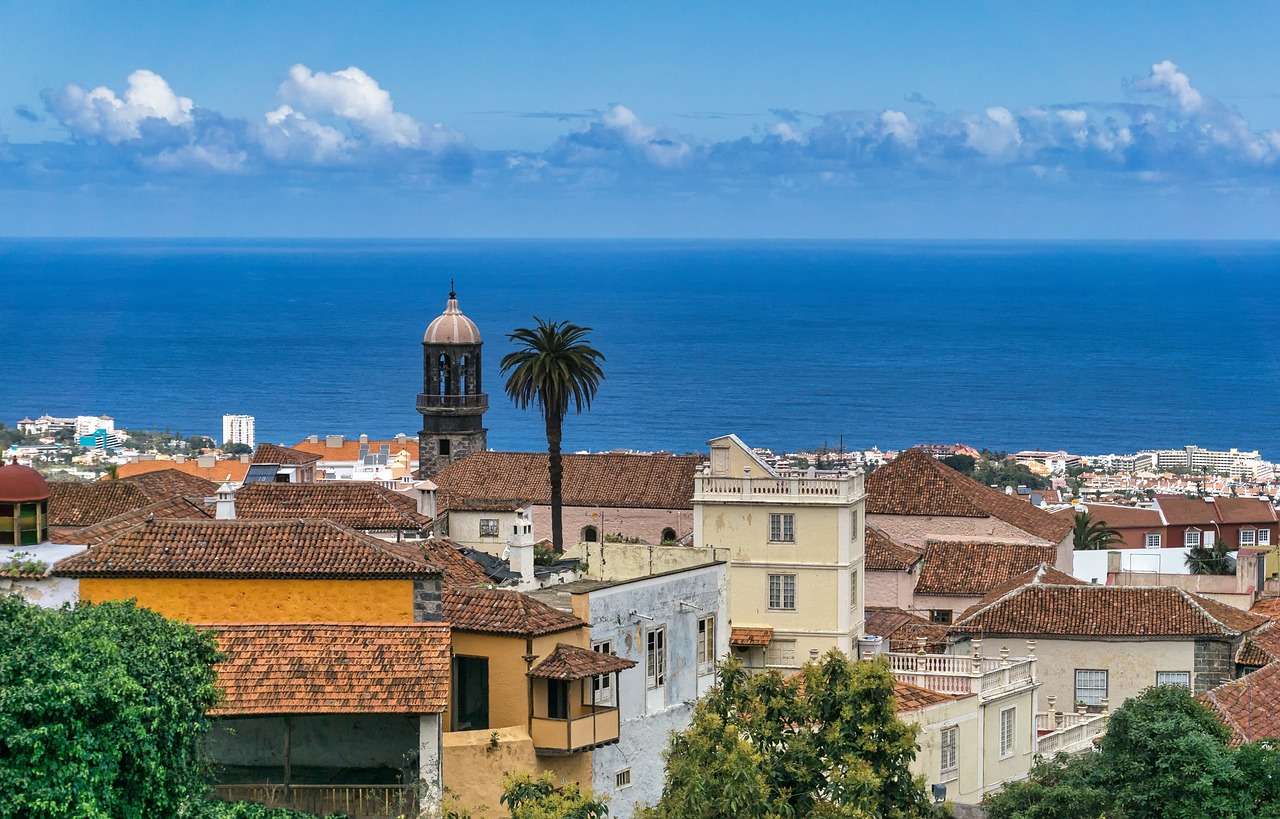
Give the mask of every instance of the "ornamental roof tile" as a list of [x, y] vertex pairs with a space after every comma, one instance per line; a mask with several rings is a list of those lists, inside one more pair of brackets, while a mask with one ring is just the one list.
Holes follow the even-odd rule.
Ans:
[[94, 545], [109, 539], [122, 532], [144, 523], [149, 519], [192, 519], [199, 520], [213, 518], [212, 509], [201, 500], [185, 497], [170, 497], [114, 516], [91, 526], [75, 529], [58, 529], [51, 532], [51, 541], [57, 543]]
[[1273, 662], [1260, 669], [1200, 694], [1197, 698], [1212, 709], [1232, 732], [1231, 744], [1235, 745], [1267, 739], [1280, 739], [1280, 709], [1275, 706], [1280, 700], [1280, 663]]
[[962, 695], [943, 693], [895, 679], [894, 684], [894, 695], [897, 712], [918, 710], [936, 704], [950, 702], [964, 698], [973, 694]]
[[1235, 659], [1236, 664], [1247, 666], [1263, 666], [1271, 663], [1280, 660], [1280, 623], [1270, 621], [1248, 635], [1242, 642]]
[[535, 665], [528, 673], [530, 677], [563, 680], [576, 680], [626, 670], [636, 666], [636, 662], [611, 654], [560, 643], [554, 650]]
[[[701, 459], [695, 456], [620, 454], [598, 454], [568, 455], [563, 456], [563, 505], [568, 506], [595, 506], [621, 508], [691, 509], [695, 471]], [[431, 479], [439, 486], [440, 510], [463, 508], [467, 499], [494, 500], [521, 500], [543, 505], [550, 503], [548, 455], [540, 453], [482, 451], [473, 453], [447, 466]]]
[[90, 482], [49, 481], [50, 496], [48, 505], [49, 523], [50, 527], [81, 527], [90, 526], [123, 513], [135, 510], [159, 499], [151, 496], [139, 485], [129, 480], [107, 480]]
[[732, 627], [730, 638], [730, 645], [740, 647], [760, 647], [767, 646], [772, 639], [773, 631], [772, 627]]
[[199, 626], [213, 630], [223, 658], [214, 666], [223, 698], [209, 713], [217, 717], [261, 714], [386, 713], [411, 714], [440, 713], [447, 709], [450, 667], [450, 629], [447, 623], [419, 623], [398, 625], [308, 624], [247, 624]]
[[923, 563], [915, 589], [916, 594], [971, 596], [982, 596], [994, 588], [1045, 563], [1052, 563], [1056, 556], [1056, 547], [1005, 543], [937, 541], [929, 541], [926, 546]]
[[878, 528], [866, 524], [865, 531], [865, 569], [870, 570], [907, 571], [921, 559], [923, 552], [911, 546], [899, 543]]
[[578, 628], [584, 625], [581, 620], [515, 590], [450, 586], [446, 585], [442, 593], [444, 619], [457, 630], [503, 634], [514, 636], [540, 636]]
[[235, 492], [236, 518], [243, 519], [325, 518], [357, 530], [398, 531], [420, 531], [430, 526], [431, 518], [418, 513], [415, 501], [410, 497], [370, 481], [324, 481], [313, 483], [277, 483], [265, 481], [247, 484]]
[[1249, 610], [1254, 614], [1266, 617], [1275, 620], [1280, 620], [1280, 597], [1258, 599]]
[[981, 484], [942, 463], [923, 449], [915, 448], [904, 452], [890, 462], [875, 469], [866, 479], [866, 513], [871, 514], [948, 517], [994, 517], [1037, 537], [1055, 543], [1061, 541], [1071, 530], [1071, 523], [1019, 499]]
[[867, 634], [878, 636], [888, 641], [889, 649], [895, 652], [915, 652], [919, 646], [919, 638], [924, 637], [926, 652], [937, 653], [943, 650], [947, 643], [947, 626], [933, 623], [920, 615], [898, 608], [868, 606], [865, 610], [866, 621], [864, 629]]
[[429, 562], [422, 552], [380, 540], [326, 520], [245, 521], [241, 520], [167, 520], [153, 519], [119, 532], [79, 554], [62, 560], [55, 566], [54, 574], [73, 577], [155, 577], [413, 579], [440, 574], [440, 569]]

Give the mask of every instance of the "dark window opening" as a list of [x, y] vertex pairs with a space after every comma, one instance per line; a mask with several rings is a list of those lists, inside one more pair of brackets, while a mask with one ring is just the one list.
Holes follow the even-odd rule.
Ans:
[[454, 723], [454, 730], [474, 730], [487, 729], [489, 725], [489, 704], [488, 659], [483, 657], [455, 656], [453, 663], [454, 690], [455, 694]]
[[443, 456], [447, 456], [451, 454], [451, 440], [442, 438], [438, 442], [438, 453]]
[[555, 719], [568, 719], [568, 703], [569, 681], [550, 679], [547, 686], [548, 697], [547, 706], [548, 718]]
[[677, 535], [674, 529], [669, 527], [662, 530], [661, 537], [662, 542], [673, 542], [677, 540]]
[[583, 528], [581, 534], [582, 542], [593, 543], [598, 542], [598, 530], [593, 526], [590, 525]]
[[953, 612], [949, 609], [934, 609], [929, 612], [931, 622], [938, 624], [952, 624]]

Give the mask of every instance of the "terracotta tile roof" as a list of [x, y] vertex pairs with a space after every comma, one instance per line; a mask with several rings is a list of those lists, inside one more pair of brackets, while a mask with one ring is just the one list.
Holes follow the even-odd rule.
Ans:
[[540, 636], [577, 628], [584, 625], [579, 619], [549, 606], [529, 596], [513, 590], [450, 587], [445, 586], [442, 595], [444, 617], [456, 630], [494, 633], [518, 636]]
[[1254, 614], [1276, 620], [1280, 620], [1280, 597], [1258, 599], [1249, 610]]
[[132, 511], [155, 501], [141, 487], [129, 481], [116, 480], [87, 482], [49, 481], [50, 496], [48, 506], [50, 527], [83, 527], [92, 525], [126, 512]]
[[1214, 520], [1220, 524], [1265, 524], [1277, 522], [1276, 511], [1269, 501], [1259, 498], [1238, 498], [1216, 496], [1209, 499], [1179, 495], [1157, 495], [1155, 499], [1169, 525], [1189, 525], [1210, 526]]
[[897, 712], [918, 710], [933, 705], [957, 700], [973, 694], [964, 695], [950, 694], [935, 691], [898, 680], [894, 680], [894, 695]]
[[530, 677], [563, 680], [576, 680], [626, 670], [636, 666], [636, 662], [628, 659], [567, 644], [559, 643], [554, 650], [535, 665], [528, 673]]
[[994, 517], [1044, 540], [1059, 542], [1071, 532], [1071, 523], [1019, 499], [978, 483], [945, 465], [923, 450], [918, 448], [906, 451], [888, 463], [877, 468], [866, 479], [866, 510], [868, 514], [954, 517]]
[[1198, 695], [1198, 699], [1212, 709], [1232, 732], [1231, 743], [1235, 745], [1267, 739], [1280, 739], [1280, 709], [1275, 706], [1280, 700], [1280, 663], [1271, 663], [1260, 669]]
[[244, 519], [325, 518], [355, 529], [389, 531], [419, 531], [428, 527], [432, 519], [418, 513], [413, 499], [370, 481], [324, 481], [313, 483], [277, 483], [264, 481], [247, 484], [235, 492], [236, 518]]
[[463, 498], [453, 507], [453, 511], [481, 511], [504, 512], [513, 512], [527, 505], [527, 501], [511, 499]]
[[302, 465], [314, 463], [321, 459], [318, 455], [297, 449], [269, 443], [259, 443], [252, 456], [252, 463], [257, 464]]
[[209, 712], [213, 717], [261, 714], [386, 713], [410, 714], [441, 713], [447, 708], [450, 678], [450, 629], [445, 623], [419, 623], [398, 625], [308, 624], [247, 624], [199, 626], [214, 630], [223, 659], [214, 666], [224, 699]]
[[919, 646], [918, 638], [924, 637], [926, 652], [939, 653], [947, 646], [947, 626], [933, 623], [927, 619], [916, 614], [899, 608], [867, 606], [865, 610], [865, 623], [864, 630], [867, 634], [881, 637], [888, 642], [890, 651], [901, 652], [915, 652]]
[[1265, 619], [1175, 587], [1136, 587], [1085, 585], [1028, 584], [1007, 593], [992, 602], [977, 605], [964, 612], [951, 628], [951, 633], [1081, 637], [1234, 637], [1262, 625]]
[[168, 460], [140, 461], [118, 465], [117, 478], [124, 479], [154, 472], [172, 469], [190, 475], [200, 477], [218, 484], [228, 481], [239, 483], [244, 480], [250, 464], [237, 458], [218, 460], [211, 467], [200, 467], [197, 460], [187, 460], [180, 462]]
[[[353, 462], [359, 460], [361, 443], [358, 438], [344, 438], [342, 445], [335, 447], [329, 447], [322, 437], [319, 441], [304, 440], [293, 445], [292, 449], [320, 456], [321, 461]], [[419, 445], [417, 439], [406, 437], [402, 442], [394, 439], [376, 440], [371, 438], [366, 442], [370, 453], [379, 453], [382, 445], [388, 445], [389, 454], [393, 457], [402, 451], [409, 453], [410, 459], [416, 466], [419, 456]]]
[[915, 589], [915, 594], [972, 596], [980, 596], [1043, 563], [1052, 563], [1056, 556], [1056, 547], [1020, 544], [972, 542], [929, 541], [926, 546], [923, 562]]
[[865, 528], [865, 570], [907, 571], [921, 559], [923, 553], [916, 548], [899, 543], [877, 528], [867, 524]]
[[[564, 455], [563, 500], [565, 506], [591, 506], [666, 509], [691, 509], [695, 470], [702, 459], [694, 456], [616, 454]], [[467, 498], [522, 500], [544, 505], [550, 502], [548, 456], [543, 453], [507, 452], [475, 452], [451, 464], [431, 478], [439, 487], [440, 510], [460, 508]]]
[[962, 613], [961, 617], [978, 608], [994, 601], [1014, 590], [1030, 584], [1069, 585], [1089, 585], [1088, 583], [1053, 567], [1050, 563], [1046, 562], [993, 587], [971, 608]]
[[1277, 521], [1277, 513], [1275, 508], [1268, 499], [1252, 498], [1218, 496], [1213, 499], [1218, 512], [1217, 522], [1231, 524], [1246, 524], [1253, 523], [1260, 524], [1273, 523]]
[[740, 647], [760, 647], [767, 646], [773, 637], [773, 629], [769, 627], [733, 627], [731, 630], [730, 645]]
[[145, 522], [148, 518], [161, 519], [211, 519], [213, 515], [212, 508], [205, 505], [202, 500], [183, 497], [171, 497], [119, 514], [91, 526], [80, 528], [65, 528], [51, 532], [51, 541], [57, 543], [94, 545]]
[[182, 496], [201, 498], [214, 496], [219, 485], [200, 476], [189, 474], [172, 467], [126, 477], [119, 479], [141, 488], [145, 494], [153, 500]]
[[241, 520], [156, 520], [127, 529], [81, 553], [57, 563], [54, 574], [75, 577], [102, 576], [200, 577], [408, 579], [440, 574], [440, 570], [419, 553], [324, 520], [245, 521]]
[[1235, 662], [1240, 665], [1251, 666], [1262, 666], [1280, 660], [1280, 623], [1270, 621], [1252, 632], [1245, 638], [1236, 654]]
[[[1109, 504], [1090, 503], [1086, 505], [1092, 521], [1101, 521], [1117, 529], [1130, 528], [1158, 528], [1164, 526], [1159, 509], [1124, 506]], [[1054, 513], [1056, 515], [1063, 515], [1074, 524], [1074, 516], [1077, 510], [1074, 506]]]
[[443, 572], [443, 583], [448, 587], [462, 587], [489, 584], [491, 579], [482, 566], [464, 554], [462, 546], [447, 538], [434, 537], [421, 541], [406, 541], [399, 545], [404, 548], [420, 550], [426, 560]]

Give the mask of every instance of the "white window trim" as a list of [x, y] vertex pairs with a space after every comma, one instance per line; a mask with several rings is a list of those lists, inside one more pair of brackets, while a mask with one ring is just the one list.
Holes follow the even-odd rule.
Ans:
[[1267, 546], [1271, 545], [1270, 529], [1265, 527], [1256, 530], [1256, 546]]
[[1187, 671], [1172, 671], [1167, 670], [1156, 672], [1156, 685], [1169, 684], [1183, 685], [1183, 682], [1171, 683], [1172, 682], [1161, 683], [1160, 679], [1162, 675], [1176, 675], [1185, 676], [1186, 681], [1184, 686], [1191, 689], [1191, 672]]
[[[797, 610], [797, 599], [796, 574], [790, 573], [771, 573], [766, 575], [766, 602], [768, 610], [793, 612]], [[778, 605], [774, 607], [771, 588], [773, 576], [781, 578], [779, 585]], [[791, 581], [791, 606], [786, 608], [786, 581], [789, 577]]]
[[[944, 726], [940, 731], [939, 754], [940, 771], [939, 776], [942, 783], [958, 778], [959, 764], [959, 725]], [[949, 767], [945, 765], [945, 761], [948, 733], [952, 736], [953, 741], [951, 747], [952, 763]]]
[[[1101, 699], [1109, 698], [1109, 669], [1089, 668], [1076, 668], [1073, 672], [1073, 704], [1084, 702], [1079, 695], [1080, 691], [1079, 678], [1080, 672], [1092, 672], [1103, 674], [1104, 686]], [[1084, 703], [1091, 706], [1101, 704], [1099, 703]]]
[[[1250, 528], [1241, 528], [1239, 531], [1239, 541], [1238, 545], [1244, 547], [1256, 545], [1257, 535], [1257, 530]], [[1250, 537], [1246, 540], [1246, 534]]]
[[[699, 676], [705, 676], [714, 672], [716, 657], [716, 619], [714, 615], [709, 615], [698, 619], [700, 634], [695, 632], [695, 638], [698, 642], [695, 648], [696, 671]], [[696, 658], [699, 653], [704, 654], [700, 661]]]
[[[630, 768], [624, 768], [615, 772], [615, 789], [620, 790], [630, 788], [634, 783], [634, 779]], [[626, 777], [626, 784], [620, 784], [620, 779], [625, 775]]]
[[[999, 759], [1006, 759], [1015, 755], [1017, 746], [1017, 705], [1004, 708], [1000, 710], [999, 731]], [[1008, 750], [1005, 747], [1004, 724], [1006, 714], [1012, 714], [1012, 726], [1010, 732]]]
[[[1162, 548], [1162, 534], [1158, 532], [1149, 532], [1144, 534], [1144, 548]], [[1150, 544], [1154, 541], [1154, 545]]]
[[[795, 517], [794, 513], [769, 513], [767, 538], [769, 543], [793, 545], [796, 543], [795, 521]], [[775, 539], [773, 535], [773, 521], [775, 517], [779, 518], [779, 539]], [[786, 538], [786, 524], [789, 519], [790, 525], [790, 539]]]
[[1190, 528], [1184, 531], [1184, 547], [1200, 547], [1202, 540], [1202, 534], [1200, 529]]
[[[647, 690], [656, 690], [665, 687], [665, 674], [667, 669], [666, 654], [665, 626], [660, 626], [647, 630], [645, 640], [645, 656], [646, 686]], [[661, 651], [651, 651], [649, 645], [651, 639], [654, 634], [661, 634]]]

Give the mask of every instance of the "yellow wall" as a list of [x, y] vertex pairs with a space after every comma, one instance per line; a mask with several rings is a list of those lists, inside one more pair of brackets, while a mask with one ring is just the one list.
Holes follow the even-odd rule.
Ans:
[[413, 585], [411, 580], [306, 580], [260, 579], [148, 578], [85, 578], [80, 580], [80, 599], [90, 602], [136, 599], [139, 605], [176, 619], [199, 623], [262, 622], [338, 622], [413, 623]]
[[445, 733], [442, 741], [445, 805], [453, 809], [467, 809], [481, 816], [500, 816], [506, 814], [500, 803], [504, 776], [524, 774], [537, 775], [548, 771], [560, 783], [576, 783], [589, 792], [592, 785], [592, 753], [585, 752], [563, 757], [536, 757], [531, 738], [523, 726], [494, 729]]
[[[728, 504], [704, 503], [703, 508], [703, 546], [728, 547], [732, 560], [832, 563], [840, 561], [838, 525], [841, 509], [835, 506], [809, 507], [797, 504]], [[772, 543], [767, 539], [770, 513], [794, 514], [795, 543]]]

